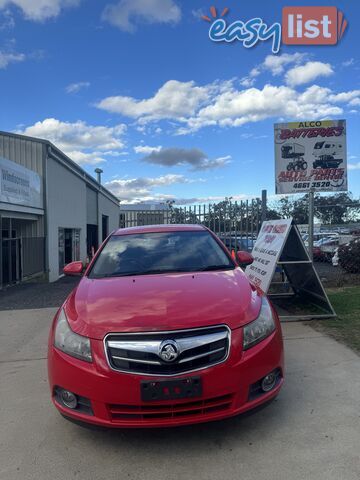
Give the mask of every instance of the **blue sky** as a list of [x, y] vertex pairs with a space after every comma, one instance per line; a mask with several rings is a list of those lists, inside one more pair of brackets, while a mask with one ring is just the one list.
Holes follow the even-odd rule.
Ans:
[[[360, 16], [360, 3], [352, 0], [334, 2], [329, 0], [272, 2], [263, 0], [258, 2], [189, 0], [0, 0], [0, 72], [1, 90], [0, 129], [19, 132], [51, 140], [91, 174], [98, 165], [104, 170], [103, 178], [106, 185], [126, 203], [138, 201], [156, 202], [174, 198], [178, 202], [215, 201], [227, 196], [238, 198], [259, 194], [264, 187], [274, 195], [273, 123], [277, 121], [347, 118], [349, 187], [357, 198], [360, 194], [360, 59], [359, 55], [360, 33], [356, 23]], [[271, 53], [271, 40], [246, 50], [240, 43], [216, 44], [208, 39], [209, 24], [200, 18], [214, 4], [219, 11], [229, 7], [228, 20], [262, 17], [268, 24], [281, 20], [282, 6], [299, 5], [334, 5], [343, 11], [350, 25], [338, 46], [283, 46], [277, 56]]]

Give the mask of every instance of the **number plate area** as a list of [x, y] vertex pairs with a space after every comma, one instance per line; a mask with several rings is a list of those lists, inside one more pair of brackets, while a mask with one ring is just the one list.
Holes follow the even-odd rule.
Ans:
[[145, 402], [164, 400], [172, 400], [198, 397], [202, 395], [202, 388], [201, 377], [197, 376], [196, 377], [182, 378], [181, 379], [165, 380], [141, 381], [141, 400]]

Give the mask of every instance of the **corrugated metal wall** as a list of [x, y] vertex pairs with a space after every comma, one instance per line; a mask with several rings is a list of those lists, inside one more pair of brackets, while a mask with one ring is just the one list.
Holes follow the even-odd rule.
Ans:
[[38, 173], [42, 178], [43, 174], [43, 151], [44, 145], [40, 142], [13, 137], [5, 134], [0, 134], [0, 156], [19, 164]]

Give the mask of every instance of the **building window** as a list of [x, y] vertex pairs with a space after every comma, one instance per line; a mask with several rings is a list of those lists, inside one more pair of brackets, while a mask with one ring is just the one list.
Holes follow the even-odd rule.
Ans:
[[119, 228], [125, 228], [126, 224], [126, 215], [123, 213], [121, 213], [119, 217]]
[[74, 261], [80, 260], [80, 229], [76, 229], [58, 228], [58, 239], [59, 261], [59, 274], [63, 274], [63, 269], [65, 265]]

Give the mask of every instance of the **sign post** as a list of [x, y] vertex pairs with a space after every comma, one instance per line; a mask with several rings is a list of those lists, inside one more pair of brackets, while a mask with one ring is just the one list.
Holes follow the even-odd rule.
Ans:
[[312, 261], [313, 259], [313, 243], [314, 235], [314, 190], [310, 190], [309, 195], [309, 208], [308, 213], [309, 211], [308, 226], [308, 246], [309, 256]]

